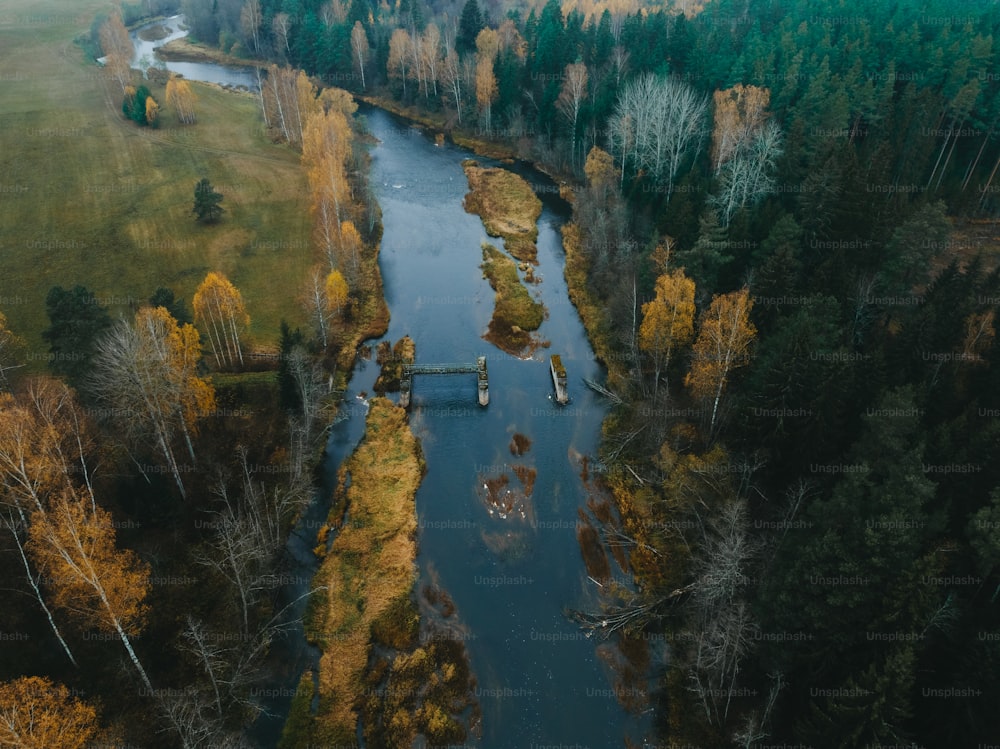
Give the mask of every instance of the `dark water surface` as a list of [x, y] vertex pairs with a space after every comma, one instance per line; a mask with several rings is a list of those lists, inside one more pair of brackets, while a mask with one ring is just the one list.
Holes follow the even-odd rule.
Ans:
[[[482, 747], [622, 746], [626, 730], [639, 727], [619, 706], [594, 646], [564, 614], [565, 607], [595, 607], [596, 585], [587, 578], [575, 532], [578, 508], [586, 505], [579, 458], [596, 453], [604, 407], [580, 380], [602, 376], [576, 312], [569, 301], [563, 273], [564, 256], [559, 231], [565, 207], [547, 178], [528, 169], [519, 169], [546, 202], [539, 223], [537, 285], [529, 285], [549, 310], [538, 335], [552, 344], [525, 361], [508, 355], [482, 339], [493, 310], [493, 292], [480, 271], [482, 241], [490, 241], [478, 216], [466, 213], [461, 202], [468, 189], [460, 161], [473, 155], [452, 145], [436, 146], [425, 134], [379, 109], [362, 109], [379, 144], [373, 151], [371, 182], [383, 213], [382, 272], [392, 318], [387, 338], [394, 341], [406, 334], [415, 340], [418, 363], [469, 362], [484, 354], [488, 360], [491, 399], [487, 409], [477, 406], [474, 375], [415, 377], [410, 422], [423, 446], [428, 471], [417, 495], [421, 583], [437, 583], [452, 595], [465, 631], [484, 715]], [[538, 471], [531, 502], [504, 518], [487, 506], [482, 482], [508, 473], [513, 488], [520, 486], [511, 468], [520, 462]], [[563, 407], [556, 405], [548, 365], [549, 353], [560, 353], [567, 370], [571, 402]], [[519, 458], [508, 448], [515, 431], [532, 439], [531, 449]]]

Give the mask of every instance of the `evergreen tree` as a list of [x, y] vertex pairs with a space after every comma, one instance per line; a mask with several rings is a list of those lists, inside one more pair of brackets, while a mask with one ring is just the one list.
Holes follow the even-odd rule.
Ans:
[[141, 85], [134, 90], [130, 87], [127, 88], [122, 103], [122, 111], [125, 116], [138, 124], [143, 125], [151, 124], [147, 118], [147, 99], [152, 98], [148, 89], [145, 85]]
[[687, 273], [695, 282], [700, 304], [709, 298], [717, 291], [719, 272], [732, 258], [728, 248], [728, 235], [726, 229], [722, 226], [714, 209], [707, 207], [699, 220], [699, 231], [698, 238], [692, 248], [677, 252], [677, 263], [685, 268]]
[[78, 390], [83, 380], [92, 369], [93, 343], [98, 336], [111, 326], [111, 319], [105, 307], [99, 303], [92, 292], [82, 285], [78, 285], [67, 291], [60, 286], [53, 287], [48, 293], [46, 299], [46, 310], [51, 325], [42, 332], [42, 337], [49, 345], [49, 367], [54, 374], [65, 377], [68, 383]]
[[207, 177], [202, 179], [195, 185], [194, 196], [194, 206], [192, 212], [196, 214], [197, 220], [209, 223], [216, 221], [224, 210], [220, 204], [223, 198], [222, 194], [215, 191]]
[[479, 33], [485, 26], [485, 22], [477, 0], [466, 0], [460, 17], [458, 33], [456, 37], [456, 48], [461, 53], [470, 53], [476, 51], [475, 40]]
[[[929, 512], [936, 488], [923, 471], [923, 445], [919, 413], [912, 389], [888, 392], [865, 417], [864, 433], [833, 474], [813, 467], [814, 480], [823, 481], [830, 475], [842, 476], [827, 498], [814, 498], [800, 514], [805, 528], [781, 544], [761, 600], [762, 628], [766, 631], [807, 633], [808, 638], [766, 650], [771, 667], [790, 668], [789, 680], [801, 678], [820, 688], [836, 688], [862, 676], [867, 692], [852, 709], [850, 699], [841, 700], [843, 710], [853, 713], [862, 737], [879, 730], [876, 723], [890, 714], [879, 712], [900, 698], [899, 685], [912, 677], [894, 667], [886, 680], [881, 678], [874, 663], [888, 658], [900, 642], [918, 642], [934, 611], [944, 600], [944, 591], [923, 581], [941, 567], [929, 542], [941, 528], [940, 519]], [[811, 712], [810, 702], [823, 710], [824, 699], [800, 695], [796, 709]], [[897, 730], [907, 708], [903, 700], [888, 726]]]
[[187, 309], [183, 299], [177, 299], [172, 289], [165, 287], [158, 287], [149, 300], [150, 306], [157, 307], [164, 307], [177, 322], [179, 325], [188, 324], [193, 324], [193, 319]]
[[279, 400], [283, 409], [297, 413], [301, 412], [302, 404], [300, 391], [291, 369], [291, 357], [293, 350], [304, 346], [304, 336], [299, 327], [292, 331], [286, 321], [282, 320], [280, 326], [279, 360], [278, 371]]

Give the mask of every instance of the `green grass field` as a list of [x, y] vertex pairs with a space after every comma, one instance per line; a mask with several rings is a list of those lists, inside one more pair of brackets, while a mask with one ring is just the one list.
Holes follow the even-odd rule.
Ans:
[[[45, 295], [52, 286], [87, 285], [115, 317], [147, 299], [158, 286], [168, 286], [190, 306], [194, 291], [209, 269], [225, 272], [242, 293], [251, 318], [250, 339], [258, 345], [275, 345], [281, 318], [297, 326], [306, 322], [297, 299], [312, 260], [306, 184], [297, 153], [266, 138], [256, 97], [191, 83], [199, 98], [196, 125], [182, 126], [164, 102], [163, 87], [147, 84], [161, 106], [160, 128], [142, 128], [122, 118], [120, 89], [71, 42], [110, 4], [91, 0], [6, 0], [0, 10], [0, 307], [13, 331], [27, 341], [30, 371], [44, 370]], [[200, 226], [191, 214], [194, 184], [205, 175], [224, 196], [225, 215], [217, 225]]]

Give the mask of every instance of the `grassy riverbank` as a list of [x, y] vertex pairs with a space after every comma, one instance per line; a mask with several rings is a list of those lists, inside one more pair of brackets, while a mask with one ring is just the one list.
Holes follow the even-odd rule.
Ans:
[[565, 258], [564, 274], [570, 299], [579, 314], [596, 357], [608, 369], [608, 383], [613, 388], [627, 377], [626, 368], [618, 358], [614, 356], [611, 341], [611, 322], [607, 315], [606, 309], [588, 287], [588, 262], [582, 250], [582, 230], [574, 223], [570, 222], [563, 225], [561, 229]]
[[[0, 238], [0, 307], [12, 329], [27, 342], [30, 371], [44, 371], [47, 347], [39, 335], [48, 325], [44, 299], [51, 286], [84, 284], [118, 317], [149, 298], [158, 286], [168, 286], [189, 305], [195, 289], [210, 269], [224, 272], [240, 290], [251, 318], [249, 337], [254, 343], [276, 344], [280, 319], [304, 326], [305, 317], [294, 300], [312, 262], [307, 190], [298, 152], [271, 142], [264, 130], [256, 98], [191, 82], [198, 99], [196, 125], [180, 125], [164, 101], [163, 87], [146, 82], [162, 107], [159, 128], [142, 128], [122, 118], [120, 90], [68, 40], [86, 30], [95, 14], [106, 9], [106, 3], [80, 1], [69, 14], [63, 2], [10, 0], [0, 21]], [[216, 225], [200, 225], [191, 214], [194, 185], [204, 175], [223, 196], [223, 219]]]
[[201, 62], [209, 62], [233, 66], [246, 66], [255, 64], [254, 60], [238, 57], [224, 52], [216, 47], [209, 46], [185, 37], [173, 40], [156, 48], [156, 54], [160, 59], [168, 61]]
[[480, 166], [473, 160], [466, 160], [462, 164], [470, 186], [470, 193], [466, 195], [464, 203], [466, 211], [480, 215], [488, 235], [495, 237], [500, 237], [504, 240], [505, 248], [515, 259], [528, 262], [536, 262], [537, 221], [542, 212], [542, 204], [529, 185], [522, 177], [505, 169], [492, 167], [486, 168]]
[[491, 245], [483, 243], [483, 273], [495, 292], [494, 312], [485, 339], [507, 352], [521, 357], [534, 343], [530, 333], [538, 329], [544, 319], [545, 309], [542, 304], [533, 299], [521, 281], [515, 262]]

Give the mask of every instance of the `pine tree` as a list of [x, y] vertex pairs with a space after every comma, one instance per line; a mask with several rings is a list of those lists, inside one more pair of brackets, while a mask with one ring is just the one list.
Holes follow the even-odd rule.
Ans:
[[106, 309], [86, 287], [78, 285], [69, 291], [55, 285], [48, 293], [46, 299], [46, 308], [50, 326], [42, 332], [42, 337], [49, 345], [49, 368], [54, 374], [65, 377], [70, 384], [78, 388], [91, 368], [94, 341], [111, 326], [112, 321]]
[[694, 281], [698, 290], [698, 301], [703, 304], [717, 287], [720, 270], [732, 259], [729, 249], [728, 235], [726, 229], [720, 224], [717, 213], [710, 207], [705, 209], [699, 221], [699, 232], [697, 241], [689, 250], [678, 250], [676, 260]]
[[195, 185], [194, 196], [194, 206], [192, 210], [198, 221], [209, 223], [217, 221], [225, 209], [220, 204], [223, 198], [222, 194], [215, 191], [208, 178], [203, 178]]
[[458, 34], [456, 38], [456, 47], [460, 53], [470, 53], [476, 50], [475, 42], [478, 35], [485, 25], [482, 13], [476, 0], [466, 0], [460, 17]]

